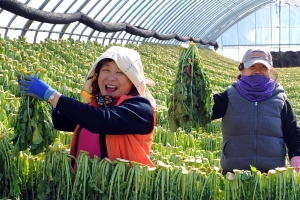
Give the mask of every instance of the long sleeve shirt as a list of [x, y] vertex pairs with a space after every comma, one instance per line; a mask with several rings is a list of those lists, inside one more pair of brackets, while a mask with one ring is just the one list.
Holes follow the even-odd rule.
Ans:
[[152, 107], [148, 99], [138, 96], [131, 97], [123, 102], [118, 106], [113, 106], [105, 108], [101, 108], [89, 105], [68, 97], [61, 96], [57, 104], [56, 108], [53, 109], [52, 118], [55, 129], [69, 132], [73, 132], [78, 124], [92, 133], [99, 134], [99, 142], [101, 154], [101, 157], [107, 157], [106, 139], [105, 135], [137, 134], [148, 134], [152, 131], [154, 126], [153, 111]]
[[97, 107], [91, 106], [87, 104], [83, 103], [69, 97], [61, 96], [55, 109], [54, 107], [52, 114], [53, 122], [54, 127], [58, 130], [70, 132], [74, 131], [77, 124], [80, 124], [81, 126], [94, 133], [105, 134], [125, 134], [129, 133], [134, 134], [147, 134], [152, 131], [153, 125], [153, 111], [150, 102], [146, 98], [138, 96], [129, 99], [125, 101], [119, 106], [114, 106], [102, 109]]

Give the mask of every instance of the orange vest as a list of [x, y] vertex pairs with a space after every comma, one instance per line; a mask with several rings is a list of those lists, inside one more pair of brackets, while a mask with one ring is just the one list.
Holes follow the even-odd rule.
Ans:
[[[156, 115], [153, 107], [153, 116], [154, 122], [152, 131], [148, 134], [133, 134], [111, 135], [106, 135], [106, 145], [108, 157], [112, 161], [118, 158], [124, 159], [137, 162], [145, 165], [149, 165], [150, 167], [154, 167], [154, 165], [150, 159], [150, 154], [152, 143], [153, 136], [154, 132], [154, 127], [156, 123]], [[76, 141], [77, 130], [79, 129], [79, 125], [77, 125], [72, 138], [71, 149], [70, 154], [74, 156], [74, 149]], [[131, 96], [122, 95], [118, 101], [115, 106], [119, 105], [125, 100], [131, 98]]]

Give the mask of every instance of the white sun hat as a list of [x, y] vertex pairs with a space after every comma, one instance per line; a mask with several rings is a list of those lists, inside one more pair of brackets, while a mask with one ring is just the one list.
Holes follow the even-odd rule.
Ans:
[[245, 68], [248, 68], [257, 63], [260, 63], [264, 65], [270, 70], [273, 65], [272, 57], [270, 52], [269, 51], [258, 48], [253, 48], [255, 49], [250, 49], [245, 53], [243, 57], [242, 62], [243, 63]]
[[82, 89], [81, 91], [81, 95], [86, 102], [90, 102], [92, 94], [92, 88], [91, 86], [97, 64], [102, 60], [106, 58], [109, 58], [115, 61], [120, 70], [128, 77], [135, 86], [137, 90], [140, 95], [146, 97], [154, 108], [156, 107], [156, 102], [146, 85], [147, 83], [151, 86], [155, 85], [154, 81], [150, 79], [145, 77], [141, 60], [139, 53], [137, 51], [127, 48], [119, 46], [112, 46], [99, 57], [94, 63], [92, 67], [88, 73]]

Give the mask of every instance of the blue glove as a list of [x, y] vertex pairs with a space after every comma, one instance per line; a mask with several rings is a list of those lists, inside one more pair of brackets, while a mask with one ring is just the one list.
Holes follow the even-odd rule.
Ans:
[[17, 75], [21, 93], [27, 95], [43, 100], [48, 101], [49, 98], [52, 93], [56, 91], [47, 84], [41, 80], [33, 76], [25, 76], [23, 81], [19, 78], [21, 77]]

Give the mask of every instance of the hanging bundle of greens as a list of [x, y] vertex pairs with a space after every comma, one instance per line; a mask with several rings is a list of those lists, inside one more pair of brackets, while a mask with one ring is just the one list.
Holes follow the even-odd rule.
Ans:
[[[20, 101], [20, 106], [18, 112], [18, 114], [14, 128], [14, 135], [12, 139], [13, 145], [14, 147], [13, 152], [13, 156], [18, 156], [20, 151], [28, 150], [34, 155], [38, 154], [46, 150], [50, 144], [52, 144], [57, 136], [57, 131], [53, 128], [51, 120], [50, 109], [46, 102], [33, 97], [21, 94]], [[42, 79], [43, 75], [42, 74], [47, 72], [47, 70], [43, 68], [37, 68], [34, 76]], [[34, 73], [26, 69], [22, 69], [18, 71], [18, 76], [24, 77], [26, 75]]]
[[191, 42], [189, 47], [181, 45], [179, 56], [180, 57], [178, 70], [173, 88], [173, 93], [172, 98], [168, 105], [169, 125], [171, 131], [176, 131], [180, 127], [189, 132], [193, 126], [195, 128], [202, 127], [211, 122], [212, 96], [212, 92], [209, 81], [208, 77], [204, 71], [203, 66], [200, 60], [199, 53], [195, 43]]

